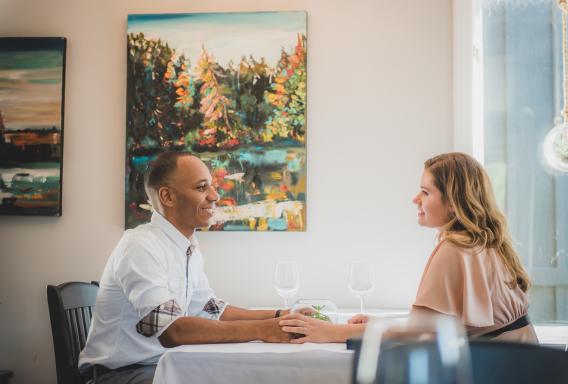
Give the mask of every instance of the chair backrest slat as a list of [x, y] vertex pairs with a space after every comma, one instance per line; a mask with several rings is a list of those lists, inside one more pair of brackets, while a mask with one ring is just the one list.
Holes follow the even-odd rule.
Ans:
[[78, 344], [80, 351], [84, 346], [86, 341], [88, 330], [86, 321], [84, 316], [83, 307], [77, 309], [77, 316], [79, 335], [79, 344]]
[[68, 335], [71, 341], [72, 351], [72, 359], [74, 363], [80, 352], [80, 344], [81, 330], [79, 324], [78, 312], [77, 308], [65, 310], [68, 315], [68, 324], [67, 328], [69, 332]]
[[73, 357], [76, 353], [75, 343], [74, 342], [76, 338], [74, 334], [75, 332], [73, 324], [74, 320], [73, 312], [70, 310], [66, 310], [65, 313], [66, 318], [65, 329], [66, 339], [69, 341], [66, 343], [70, 348], [71, 353], [67, 359], [73, 364]]
[[79, 350], [82, 350], [86, 343], [87, 335], [89, 329], [86, 326], [86, 322], [84, 317], [83, 306], [82, 308], [78, 308], [78, 313], [79, 331], [79, 345], [78, 343]]
[[77, 366], [79, 353], [84, 347], [87, 339], [94, 307], [98, 290], [98, 283], [69, 282], [56, 286], [47, 286], [47, 292], [55, 355], [58, 384], [73, 384], [81, 382], [81, 376]]

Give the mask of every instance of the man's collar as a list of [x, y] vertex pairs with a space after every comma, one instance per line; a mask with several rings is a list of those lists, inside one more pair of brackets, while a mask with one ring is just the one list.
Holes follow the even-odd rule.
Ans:
[[162, 229], [167, 236], [178, 246], [183, 253], [186, 253], [189, 247], [191, 246], [192, 250], [199, 245], [194, 234], [188, 239], [168, 220], [158, 212], [154, 211], [151, 218], [151, 223]]

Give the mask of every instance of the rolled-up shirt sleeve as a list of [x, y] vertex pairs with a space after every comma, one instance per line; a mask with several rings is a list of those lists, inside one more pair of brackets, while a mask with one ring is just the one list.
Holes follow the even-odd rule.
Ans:
[[154, 336], [158, 337], [178, 318], [182, 316], [182, 312], [180, 306], [173, 300], [171, 300], [157, 307], [153, 310], [136, 324], [136, 329], [138, 333], [148, 337]]
[[[165, 327], [164, 316], [168, 311], [177, 317], [183, 311], [175, 309], [174, 304], [179, 308], [167, 285], [168, 280], [167, 266], [156, 256], [157, 252], [151, 249], [148, 244], [131, 241], [127, 245], [121, 258], [116, 261], [114, 270], [115, 276], [128, 300], [135, 310], [140, 320], [149, 320], [152, 316], [157, 317], [150, 323], [155, 323], [157, 319], [159, 324]], [[174, 319], [167, 322], [171, 323]], [[161, 312], [163, 316], [159, 316]]]
[[215, 297], [211, 297], [203, 307], [202, 312], [208, 317], [215, 320], [219, 320], [228, 304], [223, 300]]
[[189, 307], [189, 315], [215, 320], [219, 320], [228, 304], [226, 301], [216, 297], [215, 292], [210, 287], [206, 275], [202, 274], [196, 289], [193, 294], [192, 300]]

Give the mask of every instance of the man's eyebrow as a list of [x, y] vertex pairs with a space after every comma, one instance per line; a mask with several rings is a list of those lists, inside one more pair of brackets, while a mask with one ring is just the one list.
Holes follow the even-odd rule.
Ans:
[[207, 179], [201, 179], [196, 181], [195, 180], [195, 184], [199, 184], [204, 182], [207, 183], [210, 181]]
[[429, 190], [429, 188], [425, 186], [421, 185], [421, 189]]

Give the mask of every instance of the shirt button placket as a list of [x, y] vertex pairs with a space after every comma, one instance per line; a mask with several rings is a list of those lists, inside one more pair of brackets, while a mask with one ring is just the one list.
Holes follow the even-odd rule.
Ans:
[[193, 250], [192, 251], [192, 246], [190, 245], [187, 250], [186, 253], [186, 279], [185, 300], [185, 311], [187, 315], [187, 313], [189, 306], [188, 298], [189, 292], [189, 260], [192, 254]]

